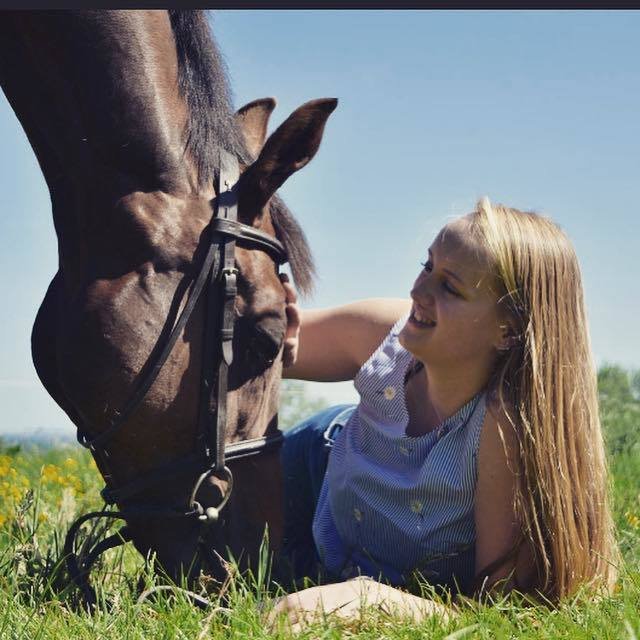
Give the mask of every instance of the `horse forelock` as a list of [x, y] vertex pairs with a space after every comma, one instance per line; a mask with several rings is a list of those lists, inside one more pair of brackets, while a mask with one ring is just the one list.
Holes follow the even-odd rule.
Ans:
[[[176, 45], [178, 64], [178, 80], [179, 90], [186, 100], [189, 112], [186, 132], [186, 146], [196, 165], [200, 183], [204, 184], [213, 180], [219, 168], [219, 159], [216, 149], [218, 145], [235, 154], [246, 166], [253, 161], [246, 149], [241, 134], [236, 123], [232, 106], [232, 96], [226, 66], [210, 29], [205, 10], [168, 10]], [[308, 294], [312, 292], [315, 270], [310, 249], [304, 233], [291, 212], [281, 198], [275, 194], [271, 201], [270, 212], [277, 237], [283, 244], [288, 254], [291, 271], [296, 285], [301, 293]]]

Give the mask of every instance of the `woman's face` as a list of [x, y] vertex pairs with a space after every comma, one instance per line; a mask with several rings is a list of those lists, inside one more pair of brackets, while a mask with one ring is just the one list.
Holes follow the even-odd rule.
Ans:
[[501, 327], [504, 323], [500, 315], [494, 278], [489, 272], [487, 261], [468, 232], [468, 222], [462, 218], [443, 228], [429, 249], [427, 259], [410, 292], [413, 303], [410, 316], [400, 333], [399, 340], [403, 347], [427, 365], [454, 368], [462, 366], [473, 366], [490, 367], [495, 359], [503, 334]]

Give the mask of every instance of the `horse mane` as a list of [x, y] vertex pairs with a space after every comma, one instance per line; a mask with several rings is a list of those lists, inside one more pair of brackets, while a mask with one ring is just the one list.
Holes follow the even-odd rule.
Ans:
[[[253, 161], [246, 149], [235, 120], [230, 86], [226, 66], [210, 29], [205, 10], [168, 10], [176, 45], [178, 64], [178, 89], [187, 102], [189, 113], [185, 135], [187, 148], [195, 162], [201, 184], [213, 180], [219, 168], [219, 159], [216, 150], [216, 144], [236, 155], [246, 166]], [[315, 270], [309, 246], [305, 234], [282, 199], [276, 194], [271, 200], [270, 213], [277, 236], [284, 245], [288, 255], [290, 268], [297, 287], [301, 293], [308, 294], [312, 291]]]

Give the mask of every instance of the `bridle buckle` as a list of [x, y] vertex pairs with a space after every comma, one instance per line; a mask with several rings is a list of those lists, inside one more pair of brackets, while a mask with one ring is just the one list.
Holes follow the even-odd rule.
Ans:
[[223, 294], [226, 301], [235, 300], [237, 293], [237, 278], [238, 270], [234, 267], [226, 267], [221, 270], [221, 278], [223, 285]]

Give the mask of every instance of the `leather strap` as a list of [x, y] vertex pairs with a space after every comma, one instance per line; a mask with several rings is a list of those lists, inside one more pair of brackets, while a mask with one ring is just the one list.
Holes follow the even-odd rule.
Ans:
[[226, 217], [215, 217], [211, 223], [211, 229], [216, 233], [233, 236], [238, 244], [253, 248], [257, 246], [268, 252], [277, 264], [283, 264], [287, 261], [286, 252], [280, 241], [260, 230], [238, 222], [237, 220]]
[[[221, 314], [219, 339], [220, 349], [217, 383], [217, 391], [214, 442], [214, 471], [222, 471], [225, 466], [225, 444], [227, 413], [228, 370], [233, 360], [233, 340], [235, 320], [235, 300], [237, 292], [237, 270], [235, 266], [235, 235], [225, 235], [221, 247], [221, 295], [219, 314]], [[237, 159], [221, 148], [220, 153], [220, 177], [217, 218], [237, 222], [238, 195], [236, 186], [239, 176], [239, 168]]]
[[[176, 476], [183, 472], [192, 472], [195, 465], [199, 463], [203, 466], [205, 461], [201, 453], [193, 453], [170, 463], [143, 476], [139, 476], [134, 480], [119, 488], [113, 488], [105, 487], [100, 493], [105, 503], [110, 505], [120, 503], [150, 487], [154, 486], [157, 482]], [[254, 456], [277, 447], [282, 443], [284, 436], [281, 431], [276, 431], [274, 434], [228, 444], [225, 447], [225, 458], [227, 462]], [[132, 508], [132, 504], [126, 508]]]
[[120, 430], [143, 399], [157, 377], [189, 319], [207, 281], [208, 273], [217, 271], [214, 264], [216, 256], [215, 247], [210, 246], [206, 255], [201, 269], [189, 295], [187, 302], [178, 320], [174, 326], [165, 345], [158, 355], [155, 361], [148, 369], [147, 375], [139, 378], [137, 386], [129, 400], [121, 410], [116, 412], [116, 416], [111, 422], [109, 427], [96, 436], [90, 438], [86, 431], [78, 429], [77, 434], [78, 442], [84, 447], [94, 451], [110, 439], [116, 432]]

